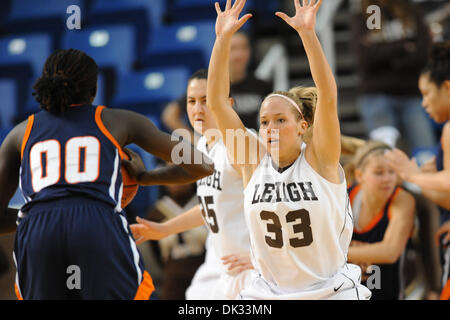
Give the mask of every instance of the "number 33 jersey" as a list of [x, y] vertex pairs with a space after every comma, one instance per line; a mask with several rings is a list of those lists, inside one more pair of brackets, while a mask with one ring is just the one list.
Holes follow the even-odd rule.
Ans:
[[351, 208], [349, 204], [344, 173], [340, 166], [340, 184], [334, 184], [321, 177], [307, 162], [304, 156], [305, 145], [300, 155], [292, 165], [281, 173], [274, 169], [271, 158], [268, 154], [264, 156], [245, 189], [245, 217], [249, 226], [254, 264], [264, 280], [272, 287], [277, 287], [286, 292], [313, 290], [334, 276], [346, 263], [347, 252], [351, 239], [353, 226]]
[[244, 198], [242, 178], [230, 163], [228, 159], [226, 147], [220, 139], [208, 150], [205, 137], [203, 137], [198, 140], [197, 149], [209, 156], [214, 163], [215, 169], [214, 174], [197, 181], [197, 194], [202, 210], [202, 214], [209, 231], [215, 253], [218, 259], [231, 254], [244, 254], [248, 256], [250, 253], [250, 241], [244, 215]]
[[120, 211], [120, 204], [122, 188], [122, 178], [120, 169], [122, 149], [104, 126], [101, 118], [102, 106], [83, 105], [71, 107], [61, 115], [56, 116], [48, 112], [43, 111], [29, 117], [27, 127], [22, 146], [22, 159], [20, 173], [20, 187], [26, 202], [20, 211], [25, 212], [35, 203], [73, 196], [84, 196], [104, 202]]

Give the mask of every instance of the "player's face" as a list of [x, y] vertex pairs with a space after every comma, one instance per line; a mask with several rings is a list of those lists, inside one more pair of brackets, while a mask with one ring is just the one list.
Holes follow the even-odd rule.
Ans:
[[231, 40], [230, 59], [230, 63], [231, 73], [245, 73], [250, 59], [251, 51], [249, 42], [246, 36], [242, 34], [238, 33], [234, 34]]
[[187, 89], [187, 112], [190, 123], [196, 132], [203, 135], [206, 130], [216, 128], [216, 124], [212, 114], [207, 107], [206, 101], [207, 85], [207, 79], [194, 79], [189, 82]]
[[298, 156], [301, 147], [302, 137], [306, 130], [306, 123], [302, 120], [297, 122], [297, 118], [291, 109], [291, 105], [282, 98], [277, 97], [273, 97], [264, 101], [260, 110], [260, 135], [269, 153], [274, 157], [274, 151], [278, 153], [280, 160], [285, 161], [295, 160]]
[[366, 190], [372, 194], [383, 196], [387, 197], [391, 195], [396, 185], [397, 181], [397, 175], [395, 171], [389, 167], [388, 163], [386, 159], [383, 155], [374, 155], [369, 157], [365, 166], [362, 170], [359, 180], [359, 182], [364, 188]]
[[442, 123], [450, 119], [450, 81], [446, 81], [439, 87], [432, 81], [430, 80], [429, 75], [425, 74], [419, 78], [419, 89], [421, 92], [423, 98], [422, 101], [422, 105], [426, 112], [438, 123]]

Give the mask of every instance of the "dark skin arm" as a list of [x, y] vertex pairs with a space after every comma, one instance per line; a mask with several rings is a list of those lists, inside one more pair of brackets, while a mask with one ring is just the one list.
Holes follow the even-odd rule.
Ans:
[[[182, 184], [195, 182], [199, 179], [212, 174], [214, 169], [212, 161], [194, 147], [191, 143], [177, 140], [172, 142], [171, 136], [155, 127], [153, 123], [146, 117], [137, 113], [131, 111], [120, 109], [111, 109], [105, 108], [102, 113], [102, 120], [105, 126], [119, 143], [121, 147], [134, 143], [146, 151], [168, 162], [176, 162], [172, 158], [172, 151], [175, 151], [174, 156], [182, 157], [187, 160], [177, 165], [170, 166], [147, 172], [127, 161], [123, 161], [129, 173], [142, 185], [169, 184]], [[178, 149], [187, 152], [187, 154], [179, 153]], [[177, 149], [173, 150], [176, 145]]]
[[0, 193], [0, 235], [15, 232], [16, 227], [17, 209], [8, 208], [9, 201], [13, 196], [16, 191], [19, 181], [19, 176], [21, 160], [21, 143], [25, 132], [27, 121], [26, 120], [15, 127], [8, 135], [5, 139], [0, 148], [0, 185], [2, 189]]
[[[105, 109], [102, 113], [102, 120], [105, 126], [122, 147], [128, 144], [134, 143], [150, 153], [167, 161], [171, 160], [172, 149], [180, 142], [172, 141], [170, 136], [156, 128], [150, 120], [143, 116], [130, 111], [117, 109]], [[8, 135], [0, 148], [0, 234], [14, 232], [16, 228], [15, 222], [18, 210], [9, 208], [8, 205], [18, 186], [21, 161], [21, 153], [22, 143], [28, 119], [15, 127]], [[201, 159], [196, 164], [182, 164], [158, 170], [155, 174], [140, 175], [146, 184], [190, 183], [213, 173], [214, 165], [206, 163], [208, 159], [190, 144], [183, 142], [183, 150], [191, 150], [191, 163], [194, 163], [193, 159]]]

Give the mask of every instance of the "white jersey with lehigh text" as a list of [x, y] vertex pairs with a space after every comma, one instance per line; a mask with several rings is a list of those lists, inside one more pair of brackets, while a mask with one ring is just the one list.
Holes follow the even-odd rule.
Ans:
[[370, 291], [360, 284], [361, 268], [347, 263], [347, 254], [353, 231], [352, 212], [348, 197], [344, 172], [340, 166], [340, 184], [334, 184], [321, 177], [307, 162], [304, 155], [306, 148], [304, 144], [301, 154], [293, 164], [283, 172], [278, 172], [273, 166], [271, 157], [266, 153], [244, 191], [245, 215], [250, 232], [253, 263], [256, 269], [250, 286], [241, 292], [242, 299], [366, 299], [370, 297]]
[[250, 243], [248, 229], [245, 222], [244, 211], [244, 196], [242, 178], [230, 163], [228, 159], [226, 147], [220, 139], [208, 150], [205, 137], [201, 137], [198, 142], [197, 148], [208, 156], [214, 163], [215, 169], [213, 174], [209, 176], [197, 181], [197, 195], [202, 208], [202, 213], [206, 223], [210, 231], [210, 236], [212, 244], [218, 259], [231, 254], [249, 254], [250, 248]]
[[206, 249], [206, 256], [204, 264], [199, 268], [186, 292], [186, 299], [218, 300], [231, 299], [237, 299], [240, 292], [251, 274], [250, 270], [238, 273], [228, 270], [228, 266], [222, 264], [221, 257], [233, 254], [250, 255], [250, 241], [247, 227], [245, 221], [243, 200], [244, 202], [243, 183], [241, 177], [229, 162], [225, 145], [220, 139], [208, 150], [205, 137], [198, 140], [197, 149], [209, 156], [214, 163], [215, 169], [214, 173], [210, 176], [197, 181], [197, 194], [202, 210], [202, 214], [209, 231]]

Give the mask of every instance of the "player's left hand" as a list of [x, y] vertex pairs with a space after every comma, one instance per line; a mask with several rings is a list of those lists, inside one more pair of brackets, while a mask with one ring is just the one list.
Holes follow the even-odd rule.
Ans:
[[316, 19], [317, 13], [321, 5], [322, 0], [302, 0], [302, 4], [300, 4], [300, 0], [294, 0], [296, 11], [295, 15], [292, 17], [290, 17], [286, 14], [282, 12], [277, 12], [274, 14], [282, 19], [295, 30], [300, 33], [304, 31], [315, 31]]
[[130, 176], [134, 179], [139, 183], [139, 177], [143, 175], [141, 174], [146, 171], [146, 169], [142, 159], [141, 158], [138, 154], [130, 149], [126, 148], [123, 148], [123, 151], [127, 153], [127, 154], [130, 158], [130, 160], [122, 159], [122, 164], [125, 168]]
[[221, 258], [223, 264], [225, 265], [229, 265], [228, 268], [229, 271], [235, 270], [238, 273], [245, 271], [245, 270], [254, 269], [253, 265], [252, 265], [250, 257], [248, 255], [236, 254], [230, 254], [232, 255], [225, 256]]
[[398, 149], [393, 149], [395, 150], [385, 152], [385, 157], [392, 168], [396, 171], [400, 178], [404, 180], [409, 181], [410, 177], [415, 174], [422, 173], [415, 159], [409, 159], [407, 155], [402, 151]]

